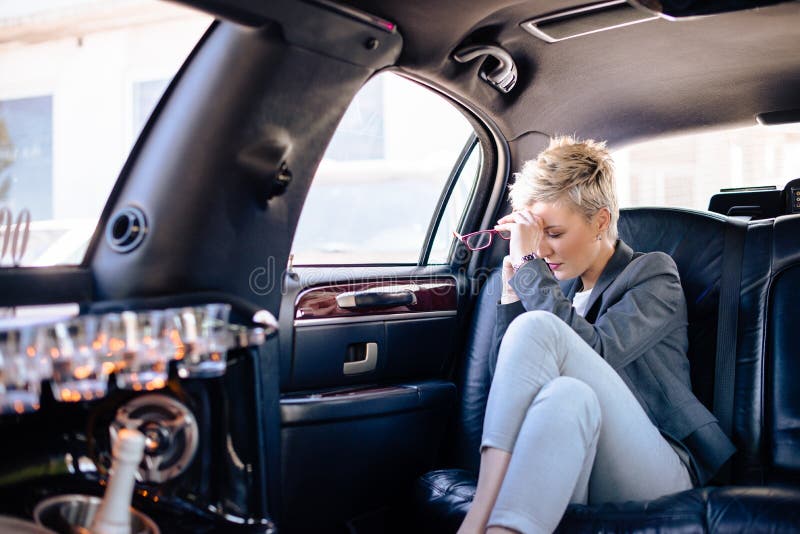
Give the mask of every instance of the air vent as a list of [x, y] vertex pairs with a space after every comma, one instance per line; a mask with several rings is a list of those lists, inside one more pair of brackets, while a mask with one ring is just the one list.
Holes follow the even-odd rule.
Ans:
[[536, 18], [522, 23], [522, 27], [536, 37], [550, 43], [652, 20], [659, 18], [651, 13], [632, 6], [624, 0], [613, 0], [563, 11]]
[[112, 216], [106, 228], [106, 239], [112, 249], [120, 253], [126, 253], [131, 251], [138, 247], [144, 239], [148, 229], [145, 215], [140, 208], [129, 206], [124, 208]]

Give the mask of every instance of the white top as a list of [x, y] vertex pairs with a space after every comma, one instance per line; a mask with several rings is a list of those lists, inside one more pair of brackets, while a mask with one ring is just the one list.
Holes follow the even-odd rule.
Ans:
[[582, 316], [585, 316], [587, 306], [592, 289], [590, 289], [583, 291], [578, 292], [574, 295], [573, 302], [573, 306], [578, 314]]

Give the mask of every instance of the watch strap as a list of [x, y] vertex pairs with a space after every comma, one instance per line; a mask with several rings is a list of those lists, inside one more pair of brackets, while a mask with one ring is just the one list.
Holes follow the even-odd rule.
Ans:
[[537, 258], [535, 253], [531, 252], [531, 253], [525, 255], [521, 258], [519, 262], [512, 263], [512, 266], [515, 272], [524, 264]]

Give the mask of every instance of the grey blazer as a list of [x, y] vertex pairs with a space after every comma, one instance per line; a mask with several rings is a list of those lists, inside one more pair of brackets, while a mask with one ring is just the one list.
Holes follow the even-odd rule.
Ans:
[[580, 278], [558, 282], [543, 259], [526, 262], [509, 282], [521, 300], [512, 304], [498, 304], [493, 350], [490, 356], [490, 368], [493, 373], [501, 340], [509, 324], [518, 315], [529, 310], [547, 310], [561, 318], [618, 372], [663, 436], [689, 453], [695, 481], [702, 486], [710, 479], [736, 450], [714, 416], [692, 393], [687, 353], [688, 343], [686, 302], [675, 263], [670, 256], [662, 252], [636, 253], [623, 241], [617, 240], [615, 251], [591, 292], [584, 318], [572, 307], [572, 297], [583, 287]]

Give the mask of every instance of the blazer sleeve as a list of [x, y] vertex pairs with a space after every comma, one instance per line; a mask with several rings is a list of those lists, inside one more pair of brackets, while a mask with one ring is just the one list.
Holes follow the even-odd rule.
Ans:
[[509, 282], [519, 297], [521, 302], [498, 306], [494, 340], [490, 361], [493, 369], [505, 330], [513, 319], [524, 311], [539, 310], [550, 311], [564, 321], [613, 367], [618, 370], [637, 358], [678, 327], [685, 325], [685, 300], [676, 265], [669, 255], [654, 251], [632, 261], [618, 277], [616, 282], [625, 282], [625, 289], [621, 297], [598, 316], [594, 323], [589, 322], [576, 312], [571, 302], [563, 293], [557, 281], [544, 260], [538, 259], [524, 264]]

